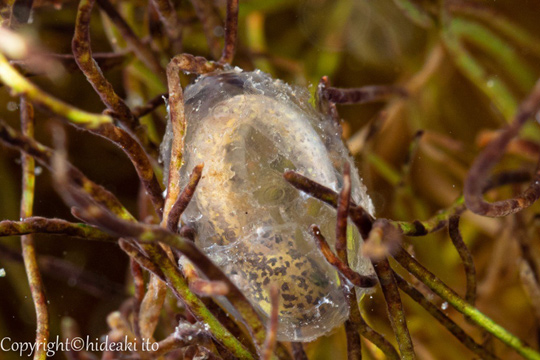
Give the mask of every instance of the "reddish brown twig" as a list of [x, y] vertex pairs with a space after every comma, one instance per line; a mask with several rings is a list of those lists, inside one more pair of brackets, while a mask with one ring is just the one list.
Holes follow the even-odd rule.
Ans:
[[267, 336], [264, 345], [261, 357], [262, 360], [270, 360], [276, 346], [277, 340], [277, 333], [279, 321], [278, 314], [279, 316], [279, 288], [276, 284], [272, 284], [269, 290], [269, 294], [271, 306], [271, 311], [269, 320], [267, 328]]
[[77, 64], [103, 102], [111, 111], [119, 121], [123, 125], [139, 138], [143, 144], [148, 144], [148, 139], [145, 132], [140, 126], [125, 102], [117, 95], [112, 86], [103, 75], [102, 71], [97, 63], [93, 58], [91, 47], [90, 30], [90, 22], [92, 10], [95, 0], [81, 0], [79, 4], [76, 21], [74, 35], [72, 41], [72, 50]]
[[514, 198], [491, 203], [483, 200], [482, 194], [490, 171], [502, 157], [508, 144], [514, 137], [518, 135], [519, 131], [525, 123], [538, 109], [540, 105], [540, 81], [538, 81], [530, 95], [521, 104], [513, 121], [507, 128], [503, 130], [497, 138], [490, 142], [475, 160], [472, 165], [465, 180], [464, 189], [464, 193], [465, 203], [468, 209], [480, 215], [492, 217], [500, 217], [520, 211], [532, 205], [540, 196], [540, 166], [538, 166], [532, 182], [525, 191]]
[[477, 283], [476, 278], [476, 272], [472, 255], [462, 238], [459, 228], [460, 215], [454, 215], [450, 217], [448, 228], [451, 240], [459, 255], [463, 263], [466, 276], [466, 293], [465, 297], [466, 301], [473, 305], [475, 304]]
[[[74, 36], [72, 43], [72, 48], [77, 64], [109, 110], [115, 115], [123, 125], [137, 137], [148, 153], [156, 156], [156, 151], [151, 145], [145, 130], [138, 122], [125, 103], [115, 92], [110, 83], [106, 80], [97, 64], [92, 58], [89, 30], [91, 12], [95, 0], [82, 0], [79, 6]], [[163, 207], [163, 200], [161, 194], [161, 188], [156, 178], [151, 165], [147, 156], [138, 143], [128, 135], [125, 131], [108, 124], [95, 129], [95, 132], [111, 140], [123, 149], [132, 161], [141, 180], [153, 202], [156, 212], [160, 217]]]
[[167, 229], [172, 232], [177, 232], [179, 220], [184, 211], [189, 204], [195, 192], [198, 183], [201, 177], [204, 164], [196, 165], [191, 174], [187, 185], [182, 191], [178, 197], [176, 201], [172, 207], [169, 213], [167, 221]]
[[[284, 174], [284, 178], [296, 188], [326, 203], [335, 208], [337, 208], [338, 202], [338, 194], [334, 191], [308, 178], [293, 171], [286, 171]], [[349, 210], [349, 216], [358, 228], [361, 234], [364, 239], [368, 237], [372, 225], [375, 219], [361, 207], [357, 205], [352, 201]]]
[[317, 241], [317, 244], [322, 253], [330, 264], [334, 266], [343, 276], [353, 284], [358, 287], [367, 288], [375, 286], [377, 282], [375, 277], [362, 275], [356, 272], [338, 258], [333, 253], [325, 239], [320, 230], [316, 225], [312, 225], [311, 230], [314, 237]]
[[239, 12], [238, 0], [227, 0], [227, 12], [225, 26], [225, 41], [221, 57], [219, 61], [220, 64], [230, 64], [234, 57], [236, 47], [238, 28], [238, 10]]
[[293, 342], [291, 343], [293, 358], [295, 360], [308, 360], [308, 359], [303, 347], [303, 344], [299, 342]]
[[96, 133], [111, 141], [116, 145], [121, 148], [131, 161], [141, 182], [150, 198], [157, 214], [161, 217], [163, 212], [164, 200], [163, 200], [161, 187], [153, 170], [151, 162], [140, 144], [125, 131], [111, 124], [104, 124], [94, 131]]
[[340, 117], [337, 110], [335, 103], [329, 100], [327, 96], [327, 90], [330, 86], [329, 80], [327, 76], [323, 76], [320, 80], [317, 89], [317, 106], [319, 111], [330, 116], [336, 124], [340, 124]]
[[332, 87], [328, 87], [324, 90], [325, 94], [324, 96], [331, 102], [338, 104], [360, 104], [384, 100], [391, 96], [396, 96], [404, 97], [408, 95], [407, 91], [403, 87], [395, 86], [364, 86], [366, 87], [347, 89], [340, 89]]
[[[350, 166], [348, 162], [345, 162], [343, 172], [343, 187], [339, 195], [337, 210], [336, 231], [336, 240], [335, 247], [338, 258], [342, 261], [344, 265], [349, 266], [347, 250], [347, 238], [348, 216], [350, 204], [351, 189]], [[346, 285], [342, 286], [345, 295], [348, 299], [350, 311], [350, 316], [345, 322], [345, 328], [347, 340], [347, 346], [348, 360], [360, 360], [362, 357], [360, 336], [358, 330], [358, 326], [361, 317], [358, 305], [355, 291], [350, 291]]]
[[186, 260], [182, 257], [179, 261], [181, 264], [181, 270], [185, 277], [188, 282], [190, 289], [195, 293], [201, 296], [208, 297], [217, 296], [221, 296], [225, 295], [229, 292], [229, 288], [225, 282], [221, 281], [210, 281], [202, 279], [195, 268], [192, 263]]
[[337, 207], [336, 236], [336, 241], [335, 245], [336, 253], [339, 258], [343, 263], [348, 265], [347, 242], [347, 235], [348, 217], [350, 205], [351, 188], [350, 169], [350, 164], [345, 161], [343, 172], [343, 187], [339, 195]]

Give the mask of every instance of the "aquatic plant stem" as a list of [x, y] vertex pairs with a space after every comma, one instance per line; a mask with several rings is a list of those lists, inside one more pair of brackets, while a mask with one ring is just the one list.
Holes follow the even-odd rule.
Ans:
[[526, 359], [533, 360], [540, 360], [540, 354], [536, 351], [527, 345], [521, 340], [499, 325], [466, 301], [458, 295], [450, 288], [434, 275], [425, 268], [401, 247], [397, 253], [393, 255], [397, 262], [418, 279], [457, 310], [467, 316], [473, 322], [493, 335], [507, 345], [515, 350]]
[[384, 259], [373, 263], [373, 265], [378, 278], [387, 304], [387, 308], [390, 321], [396, 337], [402, 360], [416, 359], [412, 340], [410, 336], [404, 311], [396, 281], [393, 275], [393, 272], [387, 259]]
[[112, 124], [113, 120], [111, 116], [106, 115], [89, 113], [71, 106], [64, 102], [51, 96], [40, 89], [15, 70], [4, 55], [0, 54], [0, 81], [5, 85], [9, 87], [14, 95], [26, 96], [27, 99], [33, 103], [50, 111], [54, 114], [62, 117], [75, 124], [90, 129], [95, 129], [104, 124]]
[[79, 237], [88, 240], [92, 240], [112, 242], [116, 242], [116, 238], [111, 236], [95, 227], [84, 223], [74, 223], [59, 219], [52, 219], [40, 217], [29, 217], [19, 221], [14, 221], [8, 220], [0, 221], [0, 237], [7, 236], [23, 235], [37, 233], [55, 234]]
[[[35, 308], [37, 325], [36, 332], [34, 360], [45, 360], [47, 357], [47, 346], [49, 335], [49, 317], [44, 286], [38, 265], [33, 235], [29, 234], [21, 236], [22, 255], [31, 293]], [[32, 216], [34, 199], [35, 185], [35, 162], [32, 157], [22, 152], [21, 156], [23, 177], [22, 175], [22, 194], [20, 214], [21, 220]], [[34, 112], [33, 107], [25, 97], [21, 97], [21, 126], [23, 134], [29, 137], [34, 137]]]

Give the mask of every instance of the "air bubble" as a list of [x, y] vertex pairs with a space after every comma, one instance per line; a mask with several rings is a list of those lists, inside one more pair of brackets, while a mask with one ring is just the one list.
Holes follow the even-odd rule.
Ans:
[[13, 101], [9, 101], [7, 104], [7, 110], [10, 111], [15, 111], [19, 108], [18, 103]]

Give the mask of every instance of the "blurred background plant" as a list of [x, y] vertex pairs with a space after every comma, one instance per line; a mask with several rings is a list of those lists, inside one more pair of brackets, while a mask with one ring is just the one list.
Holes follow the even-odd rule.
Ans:
[[[385, 0], [280, 0], [264, 1], [244, 0], [240, 2], [238, 48], [233, 64], [247, 70], [258, 68], [288, 82], [309, 87], [314, 93], [321, 76], [326, 75], [334, 87], [347, 88], [379, 84], [397, 84], [407, 89], [409, 96], [378, 103], [338, 106], [346, 140], [374, 202], [378, 217], [406, 221], [428, 219], [439, 210], [450, 208], [463, 192], [463, 185], [475, 157], [512, 119], [520, 102], [530, 93], [540, 74], [539, 3], [535, 1]], [[167, 92], [164, 69], [171, 57], [181, 51], [210, 59], [219, 57], [224, 35], [225, 1], [173, 1], [178, 27], [165, 27], [151, 1], [115, 1], [113, 5], [153, 55], [145, 57], [115, 24], [101, 0], [91, 19], [92, 50], [106, 77], [132, 110]], [[511, 333], [538, 349], [540, 316], [538, 204], [524, 211], [494, 220], [465, 211], [458, 226], [475, 263], [477, 287], [475, 306]], [[96, 338], [119, 326], [110, 314], [127, 306], [126, 300], [134, 292], [128, 257], [115, 243], [84, 241], [67, 236], [36, 234], [33, 238], [47, 296], [51, 339], [77, 323], [81, 334]], [[2, 28], [15, 30], [25, 41], [0, 32], [0, 52], [12, 59], [12, 64], [48, 93], [89, 112], [99, 113], [104, 107], [71, 56], [52, 57], [45, 54], [70, 54], [78, 3], [69, 1], [5, 1], [0, 9]], [[69, 160], [91, 179], [114, 193], [132, 214], [149, 214], [137, 175], [120, 149], [103, 139], [66, 125]], [[0, 243], [0, 266], [6, 273], [0, 280], [0, 338], [34, 341], [35, 316], [18, 237], [4, 237]], [[417, 260], [463, 297], [468, 284], [462, 260], [445, 229], [419, 237], [404, 237], [404, 246]], [[472, 353], [416, 302], [402, 294], [407, 322], [418, 359], [449, 359], [472, 358]], [[21, 179], [20, 152], [3, 146], [0, 155], [0, 219], [20, 219]], [[540, 150], [540, 128], [531, 120], [521, 130], [519, 139], [511, 141], [497, 170], [534, 169]], [[446, 315], [501, 359], [521, 359], [517, 352], [489, 336], [422, 284], [412, 281], [398, 266], [394, 266]], [[50, 174], [36, 165], [34, 216], [76, 220], [54, 190]], [[362, 314], [367, 322], [391, 342], [396, 342], [381, 290], [362, 300]], [[304, 347], [310, 359], [347, 358], [347, 346], [343, 328]], [[148, 130], [148, 152], [155, 151], [164, 131], [166, 114], [163, 106], [139, 118]], [[5, 85], [0, 90], [0, 118], [17, 129], [22, 105]], [[36, 111], [35, 139], [52, 147], [53, 118], [49, 113]], [[154, 338], [161, 339], [172, 333], [168, 315], [176, 311], [175, 297], [170, 293]], [[511, 198], [523, 188], [515, 184], [488, 193], [489, 200]], [[362, 339], [364, 359], [385, 358], [371, 343]], [[198, 21], [203, 11], [210, 11], [217, 23]], [[19, 358], [17, 353], [1, 353], [1, 359]], [[191, 79], [182, 77], [184, 86]]]

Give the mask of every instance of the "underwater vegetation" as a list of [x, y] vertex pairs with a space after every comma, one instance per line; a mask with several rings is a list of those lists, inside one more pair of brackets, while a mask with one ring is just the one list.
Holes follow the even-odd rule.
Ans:
[[0, 287], [0, 358], [137, 359], [540, 359], [540, 255], [538, 221], [540, 130], [537, 124], [540, 99], [539, 3], [528, 1], [395, 0], [283, 1], [215, 1], [7, 0], [0, 7]]

